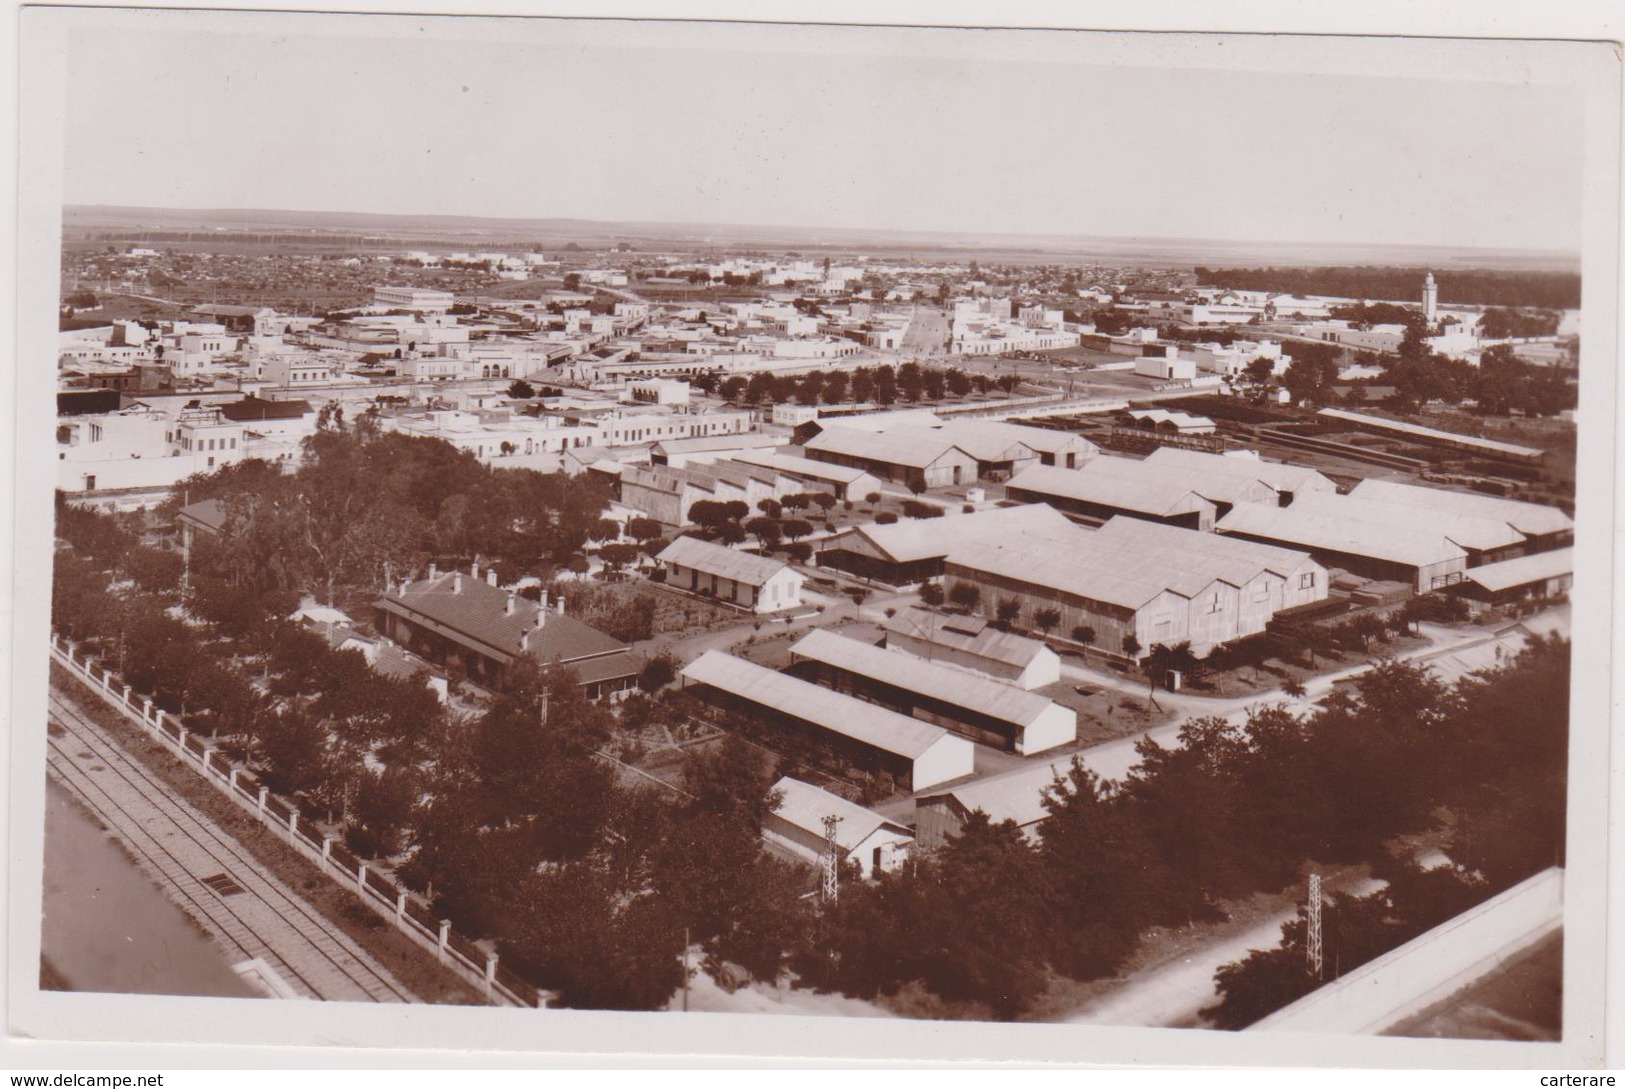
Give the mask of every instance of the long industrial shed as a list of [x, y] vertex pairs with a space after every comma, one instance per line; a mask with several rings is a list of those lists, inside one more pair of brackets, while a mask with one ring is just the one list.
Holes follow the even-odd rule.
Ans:
[[931, 722], [972, 738], [1025, 755], [1045, 751], [1076, 739], [1076, 712], [1047, 698], [959, 669], [883, 648], [822, 629], [812, 630], [790, 649], [793, 673]]
[[683, 685], [720, 706], [772, 721], [779, 725], [799, 730], [860, 766], [889, 773], [916, 791], [971, 775], [974, 771], [975, 745], [938, 727], [715, 650], [707, 652], [680, 671]]

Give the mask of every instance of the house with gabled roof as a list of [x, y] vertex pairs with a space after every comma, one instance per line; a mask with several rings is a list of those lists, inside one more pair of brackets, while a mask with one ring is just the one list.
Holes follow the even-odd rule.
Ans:
[[613, 697], [631, 691], [642, 668], [626, 644], [566, 614], [563, 596], [550, 609], [545, 592], [539, 604], [497, 586], [493, 569], [482, 578], [477, 562], [469, 571], [441, 572], [432, 564], [427, 578], [403, 581], [389, 588], [376, 604], [378, 629], [393, 641], [439, 668], [462, 671], [478, 684], [499, 684], [508, 669], [523, 657], [571, 668], [590, 698]]
[[771, 613], [801, 607], [801, 589], [807, 577], [786, 562], [684, 535], [672, 541], [656, 558], [665, 575], [665, 585], [759, 613]]
[[897, 867], [905, 860], [914, 837], [906, 826], [817, 786], [786, 776], [775, 784], [772, 791], [779, 796], [779, 803], [763, 822], [762, 835], [769, 848], [800, 861], [816, 865], [823, 861], [828, 848], [824, 819], [836, 817], [834, 841], [843, 861], [855, 863], [865, 879]]

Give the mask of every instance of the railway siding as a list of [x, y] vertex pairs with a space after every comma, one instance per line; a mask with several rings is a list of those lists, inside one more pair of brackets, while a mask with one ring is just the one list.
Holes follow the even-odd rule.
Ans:
[[49, 717], [67, 736], [51, 739], [48, 765], [62, 783], [127, 845], [147, 873], [239, 960], [263, 959], [302, 997], [342, 1001], [415, 1002], [419, 999], [364, 950], [273, 875], [269, 875], [240, 844], [136, 762], [70, 701], [52, 696]]

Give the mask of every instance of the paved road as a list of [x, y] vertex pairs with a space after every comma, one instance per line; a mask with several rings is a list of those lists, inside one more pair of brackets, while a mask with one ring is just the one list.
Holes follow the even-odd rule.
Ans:
[[[1294, 907], [1239, 933], [1221, 938], [1170, 961], [1148, 967], [1081, 1007], [1066, 1019], [1069, 1023], [1084, 1023], [1188, 1028], [1200, 1024], [1199, 1011], [1217, 1000], [1212, 978], [1220, 966], [1242, 958], [1251, 950], [1272, 948], [1279, 944], [1281, 926], [1297, 915]], [[1335, 682], [1371, 669], [1369, 662], [1313, 678], [1305, 683], [1306, 698], [1291, 701], [1278, 692], [1224, 700], [1159, 693], [1159, 700], [1178, 699], [1185, 718], [1216, 713], [1240, 722], [1259, 704], [1283, 703], [1298, 714], [1312, 710], [1312, 703], [1330, 692]], [[1432, 644], [1398, 655], [1402, 659], [1426, 661], [1495, 642], [1500, 636], [1484, 628], [1452, 629], [1426, 624], [1420, 627]], [[1130, 738], [1084, 751], [1084, 762], [1104, 777], [1121, 777], [1138, 761]], [[1565, 607], [1531, 619], [1525, 626], [1544, 632], [1567, 635], [1569, 614]], [[1179, 721], [1149, 732], [1151, 737], [1166, 746], [1177, 743]], [[1377, 883], [1367, 880], [1351, 886], [1332, 885], [1333, 890], [1361, 896], [1373, 890]]]
[[898, 355], [931, 356], [943, 353], [943, 346], [951, 331], [950, 323], [945, 313], [936, 307], [917, 305], [912, 309], [910, 323], [899, 350]]
[[[1280, 943], [1282, 926], [1297, 917], [1296, 906], [1240, 932], [1131, 977], [1123, 986], [1112, 989], [1067, 1018], [1065, 1023], [1157, 1027], [1201, 1027], [1200, 1011], [1219, 999], [1213, 980], [1219, 966], [1245, 958], [1251, 951], [1275, 948]], [[1380, 882], [1365, 879], [1328, 890], [1363, 896], [1379, 887]]]
[[127, 846], [140, 867], [223, 947], [234, 962], [260, 959], [300, 998], [338, 1001], [415, 1002], [422, 1001], [346, 934], [260, 865], [257, 859], [203, 813], [172, 793], [168, 784], [131, 757], [69, 698], [53, 689], [50, 704], [49, 771]]

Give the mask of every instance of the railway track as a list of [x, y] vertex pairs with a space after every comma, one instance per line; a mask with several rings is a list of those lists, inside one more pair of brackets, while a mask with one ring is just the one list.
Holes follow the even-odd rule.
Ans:
[[49, 721], [63, 733], [49, 737], [48, 768], [97, 819], [116, 832], [143, 868], [237, 960], [263, 959], [301, 997], [320, 1000], [410, 1003], [422, 1001], [338, 927], [262, 867], [253, 855], [187, 802], [173, 795], [168, 784], [132, 758], [79, 708], [52, 691], [49, 704]]

